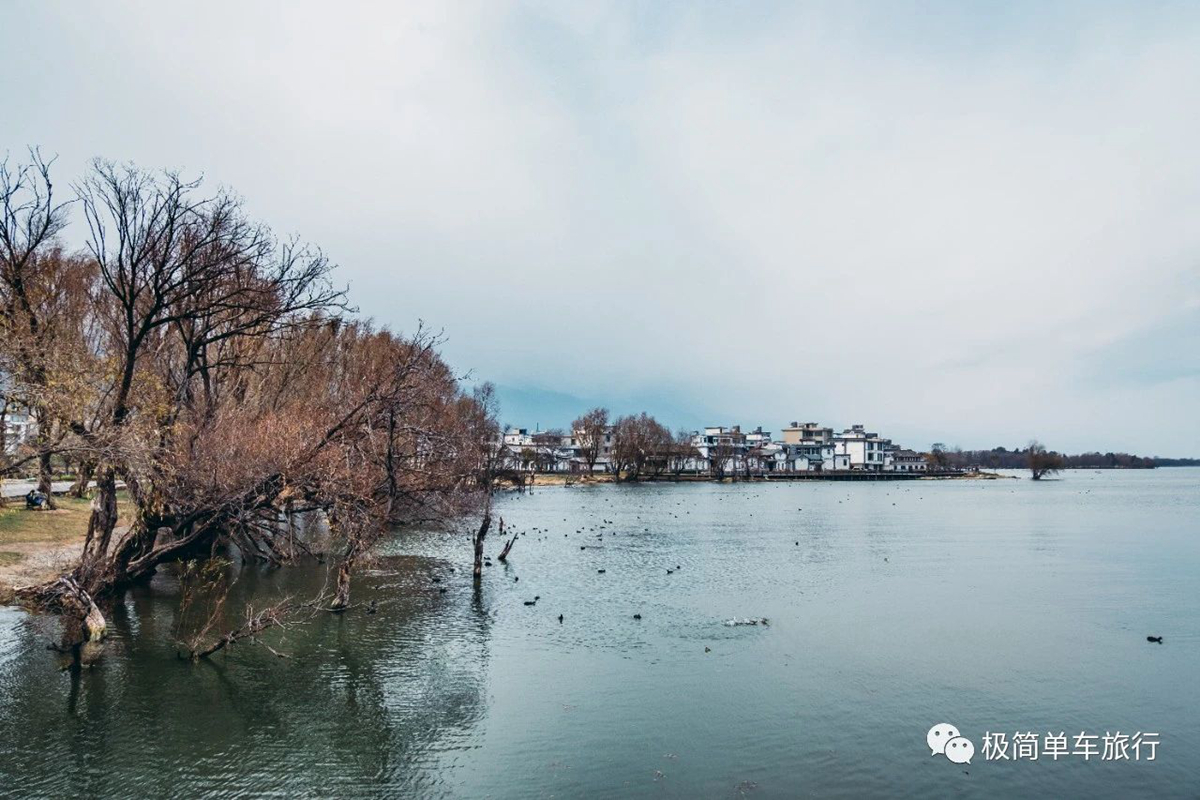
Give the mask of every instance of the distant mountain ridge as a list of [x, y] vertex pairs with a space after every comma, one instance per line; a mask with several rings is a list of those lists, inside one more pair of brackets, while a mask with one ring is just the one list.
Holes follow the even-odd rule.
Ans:
[[693, 430], [727, 419], [720, 412], [681, 405], [672, 395], [646, 392], [629, 395], [609, 395], [585, 398], [559, 391], [530, 386], [496, 384], [496, 395], [500, 405], [500, 419], [502, 423], [530, 429], [569, 428], [573, 421], [592, 408], [602, 406], [608, 408], [613, 417], [646, 411], [673, 430], [683, 427]]

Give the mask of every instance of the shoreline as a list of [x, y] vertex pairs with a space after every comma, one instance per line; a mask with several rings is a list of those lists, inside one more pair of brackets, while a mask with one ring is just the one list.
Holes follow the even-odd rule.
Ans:
[[824, 482], [855, 481], [956, 480], [1020, 480], [1019, 476], [986, 471], [925, 473], [907, 473], [851, 471], [832, 473], [782, 473], [744, 477], [727, 476], [720, 478], [704, 475], [644, 475], [636, 478], [617, 481], [613, 474], [605, 473], [589, 476], [580, 476], [567, 473], [526, 473], [526, 482], [522, 485], [513, 483], [511, 488], [535, 488], [541, 486], [580, 486], [598, 484], [633, 483], [760, 483], [805, 481]]
[[[0, 511], [0, 605], [13, 605], [17, 588], [35, 584], [51, 579], [62, 572], [78, 554], [85, 536], [90, 501], [59, 496], [59, 508], [54, 511], [28, 511], [14, 502]], [[1018, 479], [1018, 476], [987, 472], [950, 474], [875, 473], [823, 474], [801, 477], [789, 475], [714, 478], [706, 475], [644, 476], [620, 483], [779, 483], [806, 481], [973, 480]], [[531, 473], [523, 486], [515, 484], [504, 488], [511, 490], [547, 487], [586, 486], [618, 483], [614, 475], [607, 473], [585, 477], [563, 473]]]

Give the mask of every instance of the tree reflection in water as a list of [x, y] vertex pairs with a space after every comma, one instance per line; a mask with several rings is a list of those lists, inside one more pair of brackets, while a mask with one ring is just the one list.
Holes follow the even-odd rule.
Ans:
[[[208, 660], [195, 663], [177, 658], [173, 634], [178, 621], [179, 582], [166, 574], [127, 594], [111, 613], [111, 637], [95, 666], [64, 670], [44, 649], [55, 638], [57, 621], [7, 610], [0, 620], [9, 657], [0, 662], [0, 734], [9, 744], [0, 749], [0, 775], [31, 794], [201, 794], [228, 780], [249, 793], [276, 792], [334, 795], [360, 793], [372, 785], [410, 792], [434, 790], [446, 777], [429, 756], [463, 746], [483, 714], [490, 620], [466, 579], [444, 595], [431, 588], [427, 576], [437, 563], [423, 557], [381, 557], [375, 568], [357, 579], [356, 596], [380, 599], [377, 613], [319, 614], [306, 623], [270, 632], [263, 637], [284, 659], [253, 643], [241, 643]], [[229, 623], [237, 623], [247, 603], [262, 604], [280, 596], [314, 597], [326, 579], [325, 567], [313, 565], [277, 570], [243, 569], [223, 609]]]

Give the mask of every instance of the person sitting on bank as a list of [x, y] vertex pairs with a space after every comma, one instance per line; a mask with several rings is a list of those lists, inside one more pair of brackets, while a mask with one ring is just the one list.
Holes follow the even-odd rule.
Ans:
[[44, 507], [46, 498], [40, 491], [34, 489], [29, 491], [25, 497], [26, 507], [27, 510], [40, 510]]

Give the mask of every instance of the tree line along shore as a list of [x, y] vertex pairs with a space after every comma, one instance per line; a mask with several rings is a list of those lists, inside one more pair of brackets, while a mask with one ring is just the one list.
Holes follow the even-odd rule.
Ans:
[[[316, 246], [277, 234], [248, 215], [239, 196], [178, 175], [98, 160], [63, 193], [53, 177], [53, 163], [34, 148], [25, 162], [0, 164], [0, 367], [6, 409], [20, 408], [35, 421], [35, 436], [18, 448], [0, 447], [0, 477], [35, 471], [47, 512], [61, 506], [50, 487], [55, 469], [69, 462], [82, 489], [92, 484], [82, 540], [70, 562], [52, 579], [17, 588], [16, 599], [30, 607], [62, 615], [65, 647], [104, 638], [106, 610], [125, 588], [164, 569], [217, 558], [280, 564], [318, 556], [336, 563], [335, 577], [325, 595], [298, 604], [305, 612], [349, 609], [351, 576], [387, 532], [406, 526], [436, 524], [486, 510], [489, 496], [488, 445], [499, 431], [491, 387], [468, 389], [438, 353], [439, 337], [420, 326], [408, 333], [397, 333], [357, 317], [326, 256]], [[249, 628], [268, 626], [297, 607], [264, 612]], [[66, 246], [69, 232], [85, 245], [76, 251]]]

